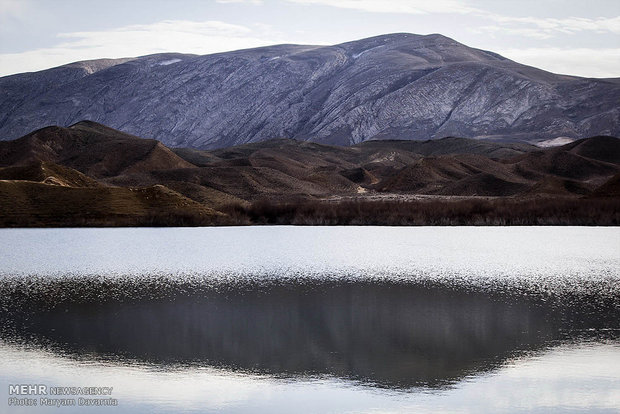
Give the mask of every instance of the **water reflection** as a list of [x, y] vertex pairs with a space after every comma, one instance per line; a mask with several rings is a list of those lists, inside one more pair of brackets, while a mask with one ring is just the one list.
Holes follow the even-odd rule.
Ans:
[[588, 298], [514, 295], [480, 291], [468, 291], [449, 286], [389, 283], [321, 283], [196, 287], [166, 285], [157, 295], [151, 285], [138, 295], [132, 290], [138, 285], [100, 280], [31, 282], [26, 289], [26, 282], [3, 293], [2, 339], [42, 344], [59, 352], [96, 358], [118, 358], [166, 366], [185, 364], [220, 367], [287, 377], [327, 375], [370, 383], [376, 386], [403, 389], [419, 386], [441, 387], [469, 376], [492, 370], [508, 359], [526, 352], [540, 350], [557, 341], [604, 332], [613, 340], [620, 325], [620, 312], [614, 301]]

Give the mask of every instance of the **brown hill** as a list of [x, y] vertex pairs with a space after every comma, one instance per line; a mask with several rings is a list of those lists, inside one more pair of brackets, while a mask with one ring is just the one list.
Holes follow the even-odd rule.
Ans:
[[[348, 147], [341, 147], [284, 139], [274, 140], [211, 151], [202, 151], [186, 149], [174, 149], [176, 154], [198, 166], [213, 168], [232, 168], [246, 170], [246, 175], [233, 180], [225, 178], [232, 173], [228, 170], [212, 170], [207, 185], [212, 185], [220, 190], [230, 186], [236, 196], [251, 195], [270, 195], [272, 191], [263, 193], [251, 190], [255, 186], [245, 183], [249, 169], [255, 174], [261, 175], [272, 169], [294, 178], [298, 185], [281, 185], [278, 192], [282, 195], [299, 195], [324, 196], [339, 193], [355, 194], [360, 192], [360, 184], [364, 190], [388, 192], [392, 191], [403, 192], [436, 191], [447, 183], [483, 171], [452, 158], [453, 156], [467, 154], [479, 164], [490, 163], [505, 169], [505, 165], [492, 161], [487, 157], [500, 158], [523, 154], [537, 148], [528, 144], [498, 143], [456, 138], [445, 138], [439, 140], [418, 142], [410, 141], [371, 141]], [[499, 173], [501, 179], [511, 180], [505, 173]]]
[[123, 225], [127, 226], [138, 225], [204, 225], [216, 222], [220, 214], [163, 186], [155, 186], [143, 188], [95, 187], [77, 188], [24, 181], [0, 181], [0, 223], [3, 227], [44, 226], [112, 226]]
[[620, 197], [620, 172], [611, 178], [601, 186], [595, 189], [591, 196], [594, 197]]
[[0, 146], [0, 166], [26, 165], [39, 161], [65, 165], [95, 178], [115, 176], [127, 172], [137, 172], [161, 169], [194, 167], [193, 165], [177, 156], [158, 141], [139, 138], [90, 121], [83, 121], [66, 128], [51, 126], [35, 131], [15, 141], [2, 142]]
[[[68, 128], [47, 127], [14, 141], [0, 142], [0, 177], [3, 187], [3, 207], [8, 217], [22, 217], [6, 223], [28, 222], [24, 217], [32, 217], [32, 223], [61, 223], [63, 214], [72, 215], [80, 222], [106, 225], [105, 212], [109, 212], [110, 222], [144, 222], [156, 217], [192, 217], [194, 224], [218, 218], [216, 210], [231, 213], [230, 205], [247, 206], [255, 202], [287, 203], [293, 200], [348, 200], [404, 199], [411, 196], [441, 197], [452, 196], [464, 197], [567, 198], [617, 196], [615, 177], [620, 173], [618, 158], [619, 138], [597, 137], [573, 142], [564, 146], [544, 149], [524, 144], [501, 143], [452, 138], [421, 142], [373, 141], [349, 147], [342, 147], [280, 139], [212, 151], [181, 149], [170, 150], [157, 141], [138, 138], [92, 122], [81, 122]], [[84, 207], [84, 215], [62, 204]]]
[[608, 136], [597, 136], [592, 138], [582, 139], [559, 148], [558, 150], [565, 150], [577, 155], [599, 161], [620, 165], [620, 141], [616, 138]]
[[73, 169], [52, 163], [39, 161], [36, 161], [31, 164], [11, 167], [0, 168], [0, 180], [20, 180], [72, 187], [98, 187], [102, 185], [99, 182]]
[[603, 177], [612, 175], [618, 170], [617, 166], [599, 161], [580, 156], [568, 151], [547, 151], [549, 152], [528, 154], [518, 163], [525, 168], [561, 177], [579, 180], [587, 180], [598, 177]]
[[368, 141], [355, 145], [365, 151], [380, 150], [402, 151], [425, 156], [434, 156], [458, 154], [477, 154], [486, 156], [490, 158], [509, 158], [535, 150], [537, 147], [530, 144], [519, 142], [509, 142], [501, 143], [490, 141], [468, 139], [453, 137], [440, 138], [442, 139], [419, 141], [398, 141], [392, 140], [372, 141]]
[[396, 174], [385, 179], [376, 186], [378, 190], [384, 192], [418, 192], [423, 189], [426, 192], [433, 192], [444, 185], [453, 181], [461, 179], [479, 171], [472, 171], [471, 167], [452, 158], [438, 158], [431, 157], [418, 160], [413, 164], [405, 167]]
[[486, 173], [479, 173], [464, 178], [446, 185], [437, 192], [437, 194], [446, 195], [471, 196], [512, 196], [521, 192], [528, 188], [527, 184], [513, 182], [504, 180], [492, 174]]
[[543, 196], [565, 196], [586, 195], [592, 192], [591, 186], [585, 183], [573, 180], [565, 179], [558, 177], [549, 176], [542, 179], [526, 190], [522, 195]]

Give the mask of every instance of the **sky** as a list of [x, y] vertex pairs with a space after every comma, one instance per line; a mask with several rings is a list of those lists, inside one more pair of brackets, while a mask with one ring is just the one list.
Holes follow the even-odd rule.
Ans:
[[173, 52], [204, 54], [283, 43], [329, 45], [387, 33], [404, 32], [419, 34], [439, 33], [472, 47], [493, 51], [516, 61], [558, 73], [592, 77], [620, 77], [620, 0], [279, 0], [0, 0], [0, 76], [49, 68], [76, 61], [101, 58], [135, 57], [154, 53]]

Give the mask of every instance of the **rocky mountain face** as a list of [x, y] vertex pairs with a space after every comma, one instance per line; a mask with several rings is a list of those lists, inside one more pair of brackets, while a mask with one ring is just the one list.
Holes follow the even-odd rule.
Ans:
[[168, 146], [213, 149], [277, 138], [286, 138], [330, 144], [349, 145], [369, 140], [397, 139], [422, 140], [452, 136], [533, 141], [562, 137], [581, 138], [597, 135], [620, 135], [620, 79], [590, 79], [554, 74], [516, 63], [494, 53], [471, 48], [440, 35], [391, 34], [332, 46], [281, 45], [201, 56], [176, 54], [154, 55], [132, 59], [81, 62], [45, 71], [0, 77], [0, 140], [10, 140], [47, 125], [67, 126], [85, 119], [100, 122], [128, 133], [159, 140]]

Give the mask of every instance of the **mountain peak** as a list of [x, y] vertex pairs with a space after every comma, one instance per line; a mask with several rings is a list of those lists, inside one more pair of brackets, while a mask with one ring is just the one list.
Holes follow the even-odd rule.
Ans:
[[200, 56], [173, 54], [143, 56], [98, 70], [89, 75], [76, 71], [46, 71], [0, 79], [0, 113], [6, 114], [0, 122], [0, 138], [14, 139], [44, 125], [73, 124], [73, 128], [102, 128], [93, 124], [75, 123], [86, 118], [138, 136], [155, 138], [172, 147], [217, 148], [266, 140], [278, 137], [323, 143], [349, 145], [365, 141], [390, 139], [423, 140], [454, 136], [474, 138], [535, 141], [564, 137], [575, 139], [598, 135], [620, 135], [620, 83], [557, 75], [513, 62], [494, 53], [469, 47], [440, 34], [392, 33], [326, 47], [291, 45], [280, 45]]
[[91, 60], [81, 61], [70, 63], [63, 66], [70, 68], [78, 68], [84, 70], [88, 74], [92, 74], [97, 72], [119, 64], [125, 63], [136, 58], [129, 58], [109, 59], [105, 58], [103, 59], [97, 59]]
[[357, 50], [385, 46], [390, 48], [407, 46], [416, 48], [419, 47], [431, 47], [441, 45], [447, 46], [448, 45], [457, 47], [459, 46], [464, 48], [467, 47], [445, 36], [438, 34], [423, 35], [408, 33], [393, 33], [389, 34], [385, 34], [362, 39], [343, 43], [337, 46], [347, 49]]

